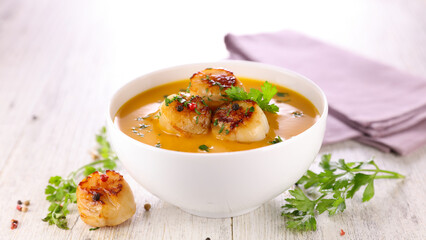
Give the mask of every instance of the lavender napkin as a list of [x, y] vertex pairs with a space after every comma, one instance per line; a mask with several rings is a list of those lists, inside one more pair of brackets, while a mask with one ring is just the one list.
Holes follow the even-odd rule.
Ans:
[[426, 79], [419, 78], [385, 65], [362, 57], [322, 42], [292, 31], [283, 31], [281, 32], [242, 36], [228, 35], [224, 39], [232, 59], [239, 59], [262, 62], [279, 66], [293, 70], [307, 76], [319, 85], [325, 92], [329, 100], [330, 116], [324, 143], [331, 143], [351, 138], [385, 151], [393, 151], [402, 155], [407, 154], [426, 144]]

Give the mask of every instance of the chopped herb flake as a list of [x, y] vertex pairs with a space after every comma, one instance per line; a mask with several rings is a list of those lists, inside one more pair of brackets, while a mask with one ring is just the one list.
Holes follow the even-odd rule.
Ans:
[[297, 111], [293, 112], [292, 113], [293, 117], [297, 117], [295, 118], [299, 117], [302, 117], [304, 115], [303, 112]]
[[200, 150], [204, 151], [209, 152], [209, 147], [203, 144], [204, 145], [200, 145], [199, 148]]
[[219, 131], [219, 134], [222, 133], [225, 127], [225, 125], [222, 125]]
[[229, 116], [232, 109], [233, 108], [229, 108], [227, 112], [226, 116]]
[[285, 97], [289, 95], [288, 93], [279, 92], [278, 91], [276, 95], [279, 97]]
[[215, 126], [219, 125], [218, 124], [218, 119], [215, 119], [214, 123], [212, 124]]
[[282, 138], [280, 136], [276, 136], [273, 141], [268, 142], [271, 144], [275, 144], [281, 142], [283, 142]]

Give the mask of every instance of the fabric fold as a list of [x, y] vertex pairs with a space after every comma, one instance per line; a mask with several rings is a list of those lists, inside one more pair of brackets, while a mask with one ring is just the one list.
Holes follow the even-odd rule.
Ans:
[[406, 154], [425, 144], [426, 136], [426, 80], [406, 73], [386, 65], [382, 64], [314, 39], [293, 31], [281, 31], [281, 32], [239, 36], [228, 34], [225, 38], [225, 43], [232, 59], [236, 59], [262, 62], [287, 68], [300, 73], [308, 77], [318, 84], [326, 93], [330, 107], [330, 117], [325, 138], [325, 144], [351, 138], [385, 151], [392, 151], [402, 154]]

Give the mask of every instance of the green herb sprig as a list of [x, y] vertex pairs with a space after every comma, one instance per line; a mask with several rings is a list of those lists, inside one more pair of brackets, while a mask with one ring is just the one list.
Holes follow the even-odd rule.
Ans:
[[271, 100], [277, 92], [277, 88], [268, 82], [266, 80], [261, 87], [261, 92], [257, 89], [251, 88], [249, 92], [245, 92], [243, 88], [234, 86], [226, 90], [225, 91], [229, 98], [233, 100], [252, 100], [256, 102], [262, 110], [267, 111], [273, 113], [277, 113], [280, 109], [274, 104], [270, 104]]
[[99, 159], [83, 166], [72, 172], [65, 178], [58, 176], [54, 176], [49, 179], [49, 183], [44, 191], [47, 196], [45, 199], [51, 203], [48, 209], [48, 213], [46, 217], [41, 220], [47, 222], [51, 225], [53, 224], [62, 229], [69, 229], [67, 223], [66, 217], [69, 212], [68, 207], [69, 204], [74, 204], [77, 202], [76, 193], [77, 187], [76, 178], [82, 176], [84, 177], [96, 171], [103, 172], [106, 170], [111, 169], [111, 170], [116, 168], [116, 160], [118, 159], [116, 155], [112, 150], [110, 144], [107, 139], [106, 129], [104, 126], [100, 131], [100, 133], [96, 135], [96, 141], [98, 144], [97, 152], [99, 156]]
[[289, 191], [293, 198], [284, 199], [288, 203], [281, 207], [285, 211], [281, 214], [287, 218], [286, 228], [304, 231], [312, 231], [316, 230], [316, 216], [327, 211], [330, 216], [343, 212], [346, 208], [346, 200], [353, 197], [361, 188], [362, 186], [366, 185], [363, 194], [362, 201], [365, 202], [370, 200], [374, 195], [374, 180], [379, 179], [400, 179], [406, 177], [398, 173], [380, 169], [373, 160], [366, 162], [350, 162], [346, 163], [344, 159], [341, 159], [337, 162], [331, 162], [331, 154], [322, 155], [322, 160], [319, 165], [324, 170], [317, 174], [309, 170], [297, 183], [295, 189]]

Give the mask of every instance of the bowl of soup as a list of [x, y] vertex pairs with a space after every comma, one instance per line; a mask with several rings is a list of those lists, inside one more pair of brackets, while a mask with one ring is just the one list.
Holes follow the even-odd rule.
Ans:
[[108, 108], [107, 124], [112, 144], [121, 162], [132, 177], [147, 190], [161, 199], [194, 215], [217, 218], [237, 216], [251, 211], [277, 196], [293, 185], [307, 170], [319, 151], [324, 135], [328, 110], [326, 97], [321, 89], [308, 78], [286, 69], [259, 63], [243, 61], [220, 61], [214, 62], [190, 64], [164, 69], [147, 74], [125, 84], [113, 95]]

